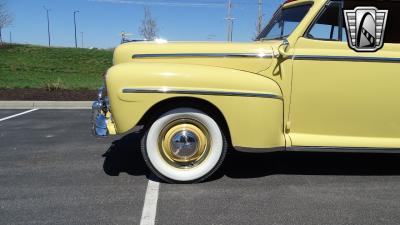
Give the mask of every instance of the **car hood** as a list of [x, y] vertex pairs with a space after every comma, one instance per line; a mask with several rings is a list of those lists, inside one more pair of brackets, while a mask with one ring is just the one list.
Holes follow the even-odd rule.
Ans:
[[240, 70], [254, 73], [258, 73], [267, 69], [271, 66], [273, 58], [273, 46], [279, 45], [280, 41], [271, 41], [267, 42], [238, 43], [208, 42], [178, 42], [166, 43], [144, 42], [135, 42], [122, 44], [115, 49], [114, 54], [114, 65], [131, 62], [146, 62], [163, 63], [186, 64], [200, 65], [220, 67]]

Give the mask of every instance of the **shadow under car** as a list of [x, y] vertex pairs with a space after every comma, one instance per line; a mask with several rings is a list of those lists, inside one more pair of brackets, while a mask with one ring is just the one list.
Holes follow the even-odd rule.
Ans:
[[[301, 152], [283, 152], [252, 154], [238, 152], [234, 150], [230, 150], [221, 168], [208, 181], [219, 179], [224, 176], [240, 179], [255, 178], [279, 174], [304, 175], [345, 175], [347, 176], [400, 175], [400, 154], [358, 153], [331, 153]], [[135, 132], [126, 135], [120, 139], [113, 142], [109, 148], [103, 155], [105, 158], [103, 166], [104, 172], [111, 176], [117, 176], [122, 172], [135, 176], [145, 176], [149, 177], [150, 172], [145, 163], [141, 154], [140, 145], [143, 133], [139, 132]]]

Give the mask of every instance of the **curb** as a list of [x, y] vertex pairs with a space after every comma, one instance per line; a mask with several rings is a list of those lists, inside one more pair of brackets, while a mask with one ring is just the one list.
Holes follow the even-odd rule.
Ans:
[[91, 109], [92, 103], [92, 101], [0, 101], [0, 109], [31, 109], [35, 108], [46, 109]]

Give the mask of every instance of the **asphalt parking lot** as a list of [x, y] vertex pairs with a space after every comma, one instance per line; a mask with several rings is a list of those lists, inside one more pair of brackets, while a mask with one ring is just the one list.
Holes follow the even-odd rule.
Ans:
[[[222, 168], [214, 177], [204, 183], [192, 185], [176, 185], [160, 183], [157, 192], [155, 219], [155, 224], [226, 224], [230, 225], [255, 224], [361, 224], [400, 224], [400, 155], [308, 153], [274, 153], [257, 155], [245, 154], [230, 154]], [[134, 133], [123, 136], [101, 139], [92, 137], [90, 131], [90, 110], [44, 110], [40, 109], [12, 118], [1, 120], [27, 110], [0, 110], [0, 225], [24, 224], [140, 224], [149, 181], [159, 184], [146, 168], [139, 152], [140, 133]]]

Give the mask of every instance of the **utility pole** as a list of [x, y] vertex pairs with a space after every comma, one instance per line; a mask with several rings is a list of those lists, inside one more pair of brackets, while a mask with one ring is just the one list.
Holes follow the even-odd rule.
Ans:
[[10, 44], [12, 44], [12, 32], [10, 30], [9, 36], [10, 40]]
[[47, 17], [47, 26], [48, 30], [47, 28], [48, 32], [48, 44], [49, 48], [51, 46], [51, 42], [50, 29], [50, 22], [49, 15], [49, 11], [50, 11], [52, 10], [48, 9], [44, 6], [42, 7], [45, 9]]
[[77, 36], [76, 21], [76, 13], [79, 13], [79, 11], [77, 10], [73, 12], [74, 16], [74, 23], [75, 37], [75, 48], [78, 48], [77, 40]]
[[84, 48], [84, 34], [85, 33], [81, 32], [81, 47]]
[[257, 34], [258, 36], [261, 32], [263, 27], [262, 28], [263, 24], [263, 0], [258, 0], [258, 15], [257, 30]]
[[233, 36], [233, 22], [234, 18], [232, 16], [232, 0], [229, 0], [228, 3], [228, 15], [226, 19], [228, 24], [227, 23], [228, 31], [228, 36], [227, 34], [228, 38], [228, 42], [232, 42]]

